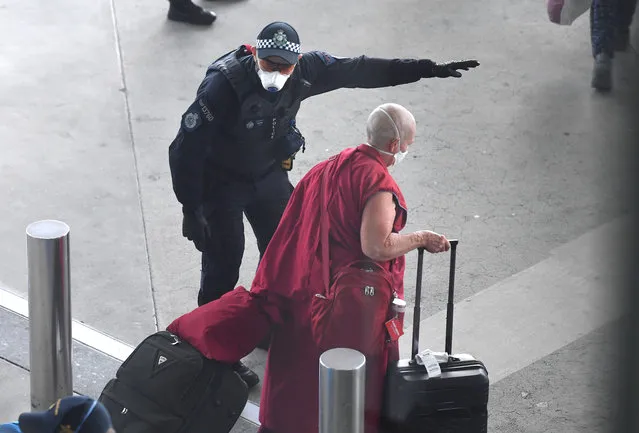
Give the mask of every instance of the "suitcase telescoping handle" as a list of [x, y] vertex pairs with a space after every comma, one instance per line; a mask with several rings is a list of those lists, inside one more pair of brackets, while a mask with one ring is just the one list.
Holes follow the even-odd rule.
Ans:
[[[449, 240], [450, 246], [450, 261], [449, 284], [446, 321], [445, 351], [450, 355], [452, 354], [452, 339], [453, 325], [454, 303], [454, 283], [456, 259], [456, 251], [458, 243], [458, 239]], [[421, 292], [423, 273], [423, 264], [424, 248], [418, 248], [418, 254], [417, 277], [416, 286], [415, 301], [413, 322], [412, 343], [412, 352], [411, 361], [414, 361], [419, 349], [420, 312]]]
[[449, 281], [449, 285], [447, 306], [446, 325], [445, 348], [445, 352], [452, 356], [452, 339], [453, 327], [454, 305], [454, 287], [455, 277], [456, 255], [456, 251], [458, 243], [458, 240], [450, 240], [450, 260]]

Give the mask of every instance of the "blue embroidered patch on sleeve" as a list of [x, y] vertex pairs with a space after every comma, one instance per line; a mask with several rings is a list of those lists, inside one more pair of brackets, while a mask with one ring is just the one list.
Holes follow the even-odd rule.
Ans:
[[187, 132], [191, 132], [198, 128], [201, 125], [202, 121], [200, 116], [197, 112], [193, 111], [188, 111], [183, 117], [182, 125]]

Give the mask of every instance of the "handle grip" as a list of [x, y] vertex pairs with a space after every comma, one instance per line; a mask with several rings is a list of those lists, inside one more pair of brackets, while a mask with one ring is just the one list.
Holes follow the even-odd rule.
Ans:
[[[453, 248], [456, 248], [459, 242], [458, 239], [450, 239], [448, 240], [451, 246], [451, 250]], [[425, 250], [425, 248], [423, 247], [418, 247], [417, 250], [418, 250], [418, 254], [423, 254]]]

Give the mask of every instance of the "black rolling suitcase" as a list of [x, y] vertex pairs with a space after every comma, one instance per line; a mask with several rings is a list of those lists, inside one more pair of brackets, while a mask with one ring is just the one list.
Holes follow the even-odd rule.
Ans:
[[438, 364], [442, 375], [429, 377], [426, 367], [416, 362], [419, 343], [420, 301], [424, 250], [419, 248], [411, 359], [400, 360], [395, 364], [389, 366], [386, 378], [382, 416], [382, 432], [387, 433], [485, 433], [487, 429], [487, 408], [489, 392], [489, 378], [484, 364], [468, 355], [451, 355], [454, 296], [454, 277], [457, 240], [451, 240], [450, 274], [446, 326], [446, 339], [444, 360], [432, 362], [435, 369]]
[[118, 369], [116, 377], [108, 382], [99, 398], [110, 414], [117, 433], [228, 433], [237, 421], [248, 399], [248, 387], [230, 365], [207, 359], [191, 345], [166, 331], [160, 331], [149, 336], [140, 343]]

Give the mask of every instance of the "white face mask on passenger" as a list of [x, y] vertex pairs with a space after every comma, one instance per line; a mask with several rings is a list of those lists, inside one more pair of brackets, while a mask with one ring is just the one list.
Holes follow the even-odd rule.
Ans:
[[[393, 166], [398, 165], [406, 156], [408, 152], [407, 150], [402, 152], [402, 151], [399, 152], [395, 154], [376, 148], [375, 148], [378, 152], [391, 156], [393, 156], [394, 159]], [[366, 143], [367, 144], [370, 146], [370, 144]], [[401, 140], [400, 143], [401, 145]]]
[[262, 85], [267, 91], [272, 92], [278, 92], [283, 88], [287, 81], [290, 76], [282, 74], [276, 71], [270, 72], [263, 71], [258, 65], [257, 72], [259, 77]]

